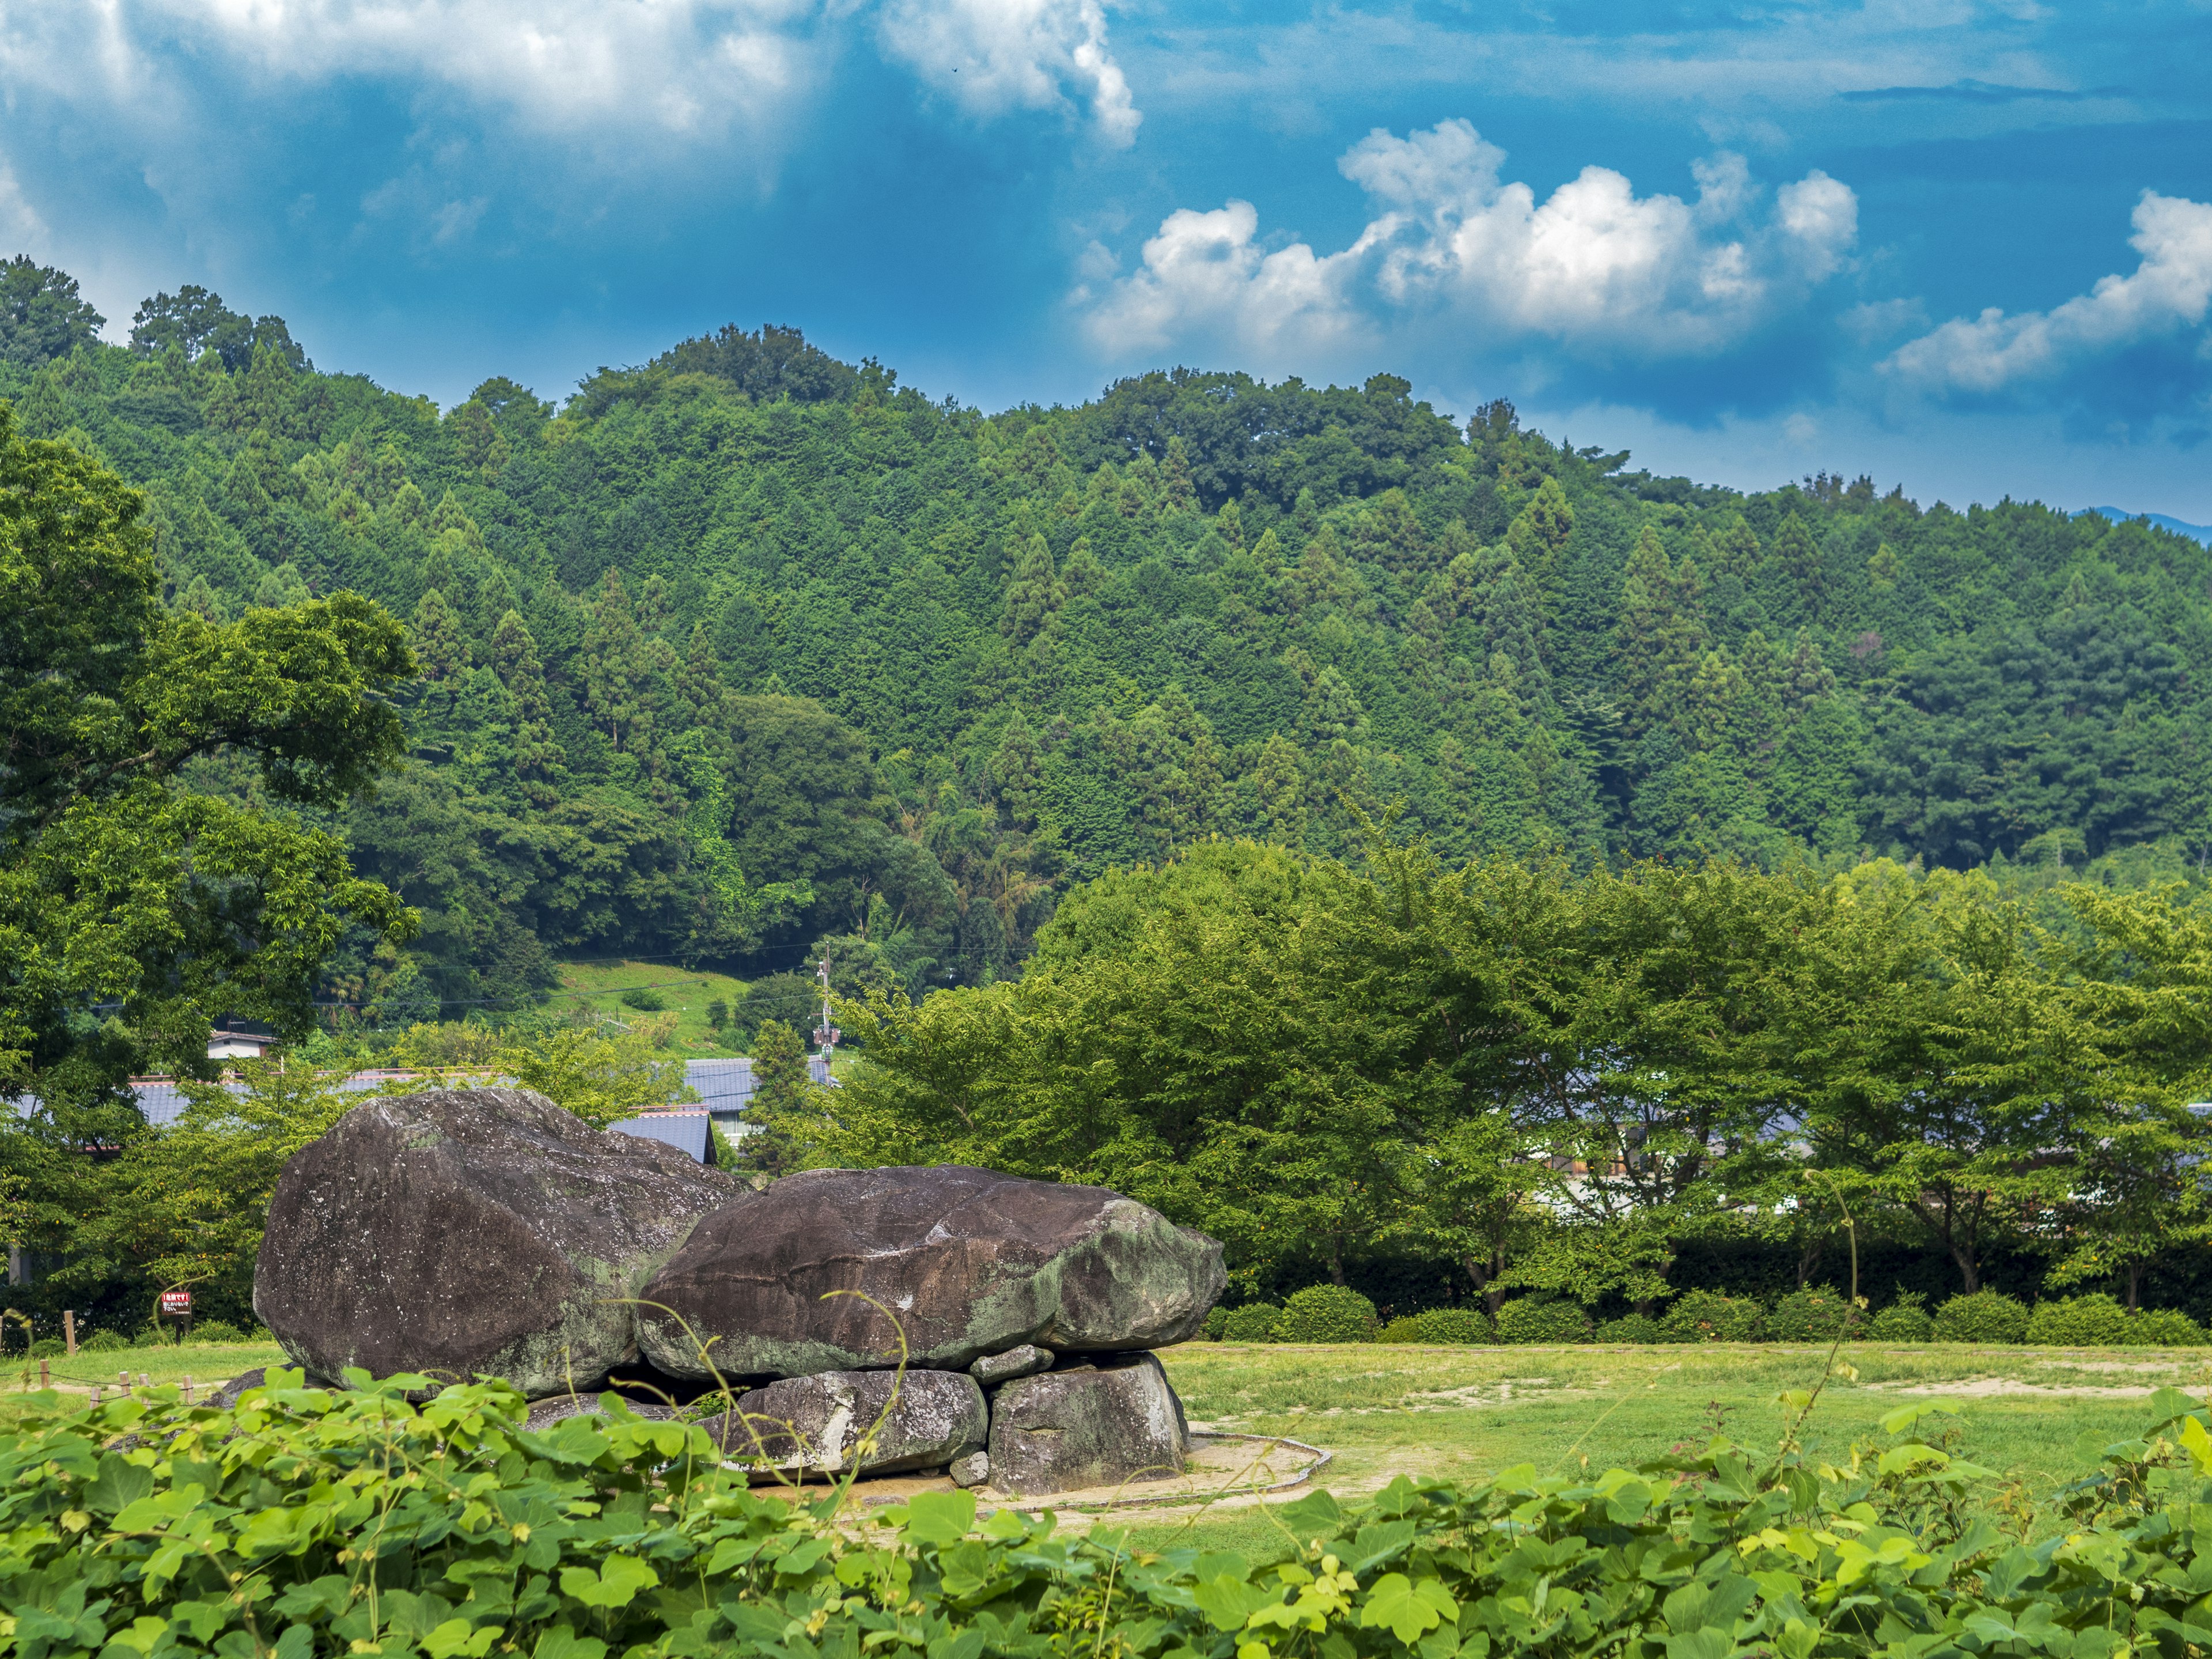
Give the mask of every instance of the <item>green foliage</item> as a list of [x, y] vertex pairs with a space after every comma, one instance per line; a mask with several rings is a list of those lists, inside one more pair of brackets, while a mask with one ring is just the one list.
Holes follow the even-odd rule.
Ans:
[[1276, 1341], [1283, 1317], [1283, 1309], [1273, 1304], [1255, 1302], [1231, 1310], [1224, 1323], [1221, 1340], [1233, 1342], [1261, 1343]]
[[1668, 1340], [1659, 1321], [1646, 1314], [1632, 1313], [1602, 1322], [1596, 1328], [1595, 1339], [1598, 1343], [1631, 1345], [1657, 1344]]
[[1321, 1491], [1272, 1509], [1289, 1547], [1273, 1566], [1182, 1542], [1138, 1552], [1118, 1528], [1063, 1534], [1050, 1513], [980, 1515], [972, 1492], [922, 1492], [854, 1527], [837, 1505], [752, 1492], [698, 1425], [639, 1419], [617, 1399], [537, 1435], [521, 1427], [524, 1401], [495, 1383], [409, 1398], [428, 1378], [349, 1376], [348, 1390], [311, 1389], [280, 1367], [229, 1411], [182, 1407], [173, 1389], [149, 1389], [88, 1412], [36, 1395], [0, 1455], [0, 1534], [16, 1638], [88, 1654], [164, 1642], [203, 1651], [318, 1656], [403, 1648], [433, 1659], [479, 1659], [501, 1646], [547, 1659], [606, 1659], [611, 1653], [777, 1659], [799, 1628], [835, 1654], [887, 1633], [920, 1654], [1230, 1651], [1245, 1659], [1383, 1659], [1464, 1650], [1525, 1657], [1601, 1650], [1717, 1659], [1753, 1640], [1793, 1659], [1859, 1659], [1885, 1631], [1922, 1630], [1953, 1641], [2083, 1653], [2182, 1638], [2199, 1597], [2191, 1509], [2212, 1498], [2203, 1410], [2171, 1390], [2152, 1401], [2151, 1422], [2063, 1493], [2064, 1543], [2024, 1547], [1989, 1513], [1990, 1473], [1913, 1431], [1942, 1407], [1907, 1407], [1847, 1460], [1751, 1452], [1715, 1435], [1701, 1451], [1626, 1471], [1541, 1476], [1525, 1465], [1468, 1485], [1397, 1477], [1355, 1514]]
[[1676, 1344], [1722, 1341], [1741, 1342], [1758, 1340], [1762, 1334], [1764, 1314], [1757, 1302], [1705, 1291], [1690, 1291], [1668, 1305], [1659, 1320], [1662, 1340]]
[[240, 1303], [250, 1302], [253, 1267], [276, 1180], [291, 1155], [331, 1127], [346, 1109], [366, 1097], [343, 1091], [341, 1079], [305, 1064], [265, 1060], [241, 1063], [239, 1086], [189, 1085], [185, 1108], [173, 1122], [136, 1137], [107, 1171], [102, 1202], [82, 1218], [73, 1233], [74, 1258], [55, 1275], [59, 1285], [93, 1288], [123, 1276], [162, 1289], [203, 1287], [228, 1291]]
[[1372, 1341], [1378, 1326], [1374, 1303], [1357, 1291], [1328, 1283], [1304, 1288], [1286, 1297], [1273, 1340], [1290, 1343], [1340, 1343]]
[[101, 1330], [94, 1333], [79, 1343], [80, 1351], [87, 1352], [112, 1352], [127, 1350], [131, 1345], [126, 1338], [113, 1330]]
[[106, 319], [80, 296], [76, 280], [55, 268], [40, 266], [27, 256], [18, 254], [0, 266], [0, 362], [34, 368], [93, 343]]
[[1948, 1298], [1936, 1311], [1935, 1318], [1936, 1339], [1942, 1341], [2016, 1344], [2027, 1341], [2031, 1316], [2028, 1309], [2014, 1298], [1996, 1291], [1984, 1291]]
[[1848, 1328], [1862, 1323], [1864, 1317], [1843, 1294], [1827, 1286], [1809, 1286], [1784, 1296], [1765, 1316], [1763, 1334], [1766, 1340], [1783, 1342], [1828, 1342]]
[[619, 994], [619, 1000], [623, 1006], [640, 1012], [656, 1012], [663, 1011], [666, 1006], [665, 999], [657, 991], [648, 988], [639, 988], [624, 990]]
[[708, 1002], [706, 1012], [710, 1028], [719, 1034], [726, 1028], [730, 1021], [730, 1009], [726, 1000], [718, 997]]
[[[268, 1019], [292, 1035], [308, 1028], [318, 974], [349, 929], [368, 939], [404, 938], [414, 921], [386, 890], [356, 878], [337, 838], [262, 805], [337, 809], [398, 758], [402, 728], [387, 694], [414, 671], [402, 629], [374, 603], [343, 591], [219, 623], [164, 610], [143, 499], [70, 447], [19, 437], [13, 412], [0, 408], [0, 1086], [33, 1096], [42, 1109], [27, 1132], [49, 1147], [78, 1146], [100, 1132], [70, 1114], [119, 1090], [127, 1075], [161, 1068], [205, 1075], [204, 1032], [223, 1013]], [[229, 766], [261, 793], [259, 802], [218, 798], [185, 787], [185, 774]], [[9, 1237], [37, 1243], [41, 1221], [20, 1218]]]
[[1926, 1309], [1924, 1294], [1916, 1291], [1900, 1291], [1892, 1303], [1875, 1314], [1868, 1324], [1869, 1335], [1878, 1340], [1914, 1342], [1932, 1340], [1936, 1335], [1936, 1321]]
[[2027, 1327], [2026, 1340], [2032, 1345], [2071, 1346], [2123, 1345], [2128, 1339], [2130, 1318], [2127, 1310], [2111, 1296], [2100, 1292], [2040, 1302], [2034, 1308]]
[[1202, 1334], [1205, 1340], [1217, 1342], [1223, 1340], [1230, 1311], [1225, 1306], [1217, 1304], [1207, 1311], [1202, 1325]]
[[1539, 1297], [1510, 1299], [1500, 1309], [1497, 1319], [1498, 1339], [1506, 1344], [1544, 1345], [1586, 1342], [1591, 1340], [1591, 1322], [1581, 1306], [1572, 1302]]
[[[1462, 427], [1388, 374], [1340, 388], [1182, 370], [1133, 376], [1082, 407], [981, 412], [925, 398], [880, 364], [839, 362], [790, 329], [727, 327], [587, 380], [562, 410], [501, 376], [448, 411], [311, 365], [285, 325], [191, 285], [147, 299], [125, 348], [105, 346], [68, 276], [17, 259], [0, 283], [0, 375], [34, 434], [84, 434], [148, 496], [163, 605], [215, 622], [303, 594], [358, 591], [416, 623], [426, 675], [399, 695], [417, 774], [345, 816], [356, 859], [425, 914], [412, 956], [439, 1003], [518, 1009], [544, 992], [553, 954], [584, 951], [783, 963], [813, 940], [860, 930], [879, 893], [909, 941], [899, 973], [916, 989], [1006, 977], [1071, 881], [1175, 856], [1220, 831], [1343, 857], [1360, 848], [1358, 809], [1395, 799], [1446, 859], [1562, 848], [1574, 861], [1723, 851], [1771, 864], [1799, 848], [1844, 859], [1869, 846], [1952, 866], [2113, 851], [2203, 838], [2202, 684], [2182, 671], [2207, 623], [2204, 550], [2164, 532], [2012, 502], [1968, 516], [1821, 480], [1752, 495], [1620, 471], [1625, 459], [1553, 443], [1497, 402]], [[343, 969], [349, 1006], [368, 1008], [397, 966], [362, 945]]]
[[1376, 1335], [1375, 1340], [1379, 1344], [1413, 1344], [1422, 1342], [1419, 1316], [1413, 1315], [1401, 1315], [1394, 1317], [1384, 1324]]
[[1414, 1317], [1419, 1341], [1431, 1344], [1457, 1345], [1486, 1344], [1498, 1340], [1497, 1325], [1486, 1310], [1455, 1308], [1425, 1310]]
[[2129, 1319], [2123, 1342], [2130, 1346], [2197, 1347], [2212, 1346], [2212, 1336], [2187, 1315], [2174, 1310], [2142, 1310]]
[[755, 1132], [744, 1137], [738, 1152], [741, 1167], [773, 1177], [807, 1167], [829, 1132], [823, 1089], [811, 1080], [805, 1044], [798, 1031], [778, 1019], [763, 1019], [754, 1037], [752, 1057], [755, 1090], [745, 1109], [748, 1122]]
[[564, 1026], [532, 1035], [519, 1031], [501, 1041], [490, 1059], [489, 1069], [513, 1079], [520, 1086], [535, 1090], [595, 1127], [603, 1127], [649, 1109], [696, 1101], [697, 1095], [686, 1085], [682, 1062], [657, 1050], [651, 1037], [642, 1031], [612, 1031]]
[[234, 1326], [225, 1321], [216, 1319], [197, 1322], [192, 1325], [191, 1334], [193, 1341], [210, 1344], [237, 1344], [246, 1340], [244, 1334]]

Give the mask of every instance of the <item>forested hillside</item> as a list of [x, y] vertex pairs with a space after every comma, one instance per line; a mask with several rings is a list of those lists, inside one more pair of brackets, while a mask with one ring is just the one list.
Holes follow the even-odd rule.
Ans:
[[[1871, 850], [1942, 865], [2080, 860], [2165, 837], [2202, 859], [2212, 797], [2201, 677], [2212, 619], [2212, 551], [2172, 533], [2013, 503], [1960, 512], [1825, 476], [1755, 496], [1626, 471], [1627, 458], [1523, 431], [1503, 402], [1451, 419], [1386, 374], [1349, 390], [1178, 369], [1119, 383], [1082, 408], [983, 412], [927, 398], [876, 363], [841, 364], [777, 328], [686, 342], [644, 368], [597, 372], [564, 404], [498, 379], [451, 410], [313, 366], [279, 319], [246, 319], [197, 289], [149, 301], [126, 347], [102, 344], [68, 279], [21, 261], [0, 270], [0, 383], [26, 435], [64, 439], [145, 489], [167, 604], [214, 617], [346, 588], [410, 618], [423, 678], [405, 695], [414, 763], [343, 823], [359, 866], [423, 911], [408, 958], [361, 948], [342, 957], [329, 995], [392, 1020], [516, 1006], [548, 984], [558, 957], [625, 953], [785, 969], [829, 935], [848, 985], [896, 974], [911, 988], [1003, 975], [1070, 882], [1166, 855], [1218, 831], [1342, 853], [1394, 802], [1444, 858], [1560, 848], [1578, 862], [1727, 852], [1770, 865], [1798, 848], [1837, 863]], [[210, 768], [203, 787], [254, 787]]]

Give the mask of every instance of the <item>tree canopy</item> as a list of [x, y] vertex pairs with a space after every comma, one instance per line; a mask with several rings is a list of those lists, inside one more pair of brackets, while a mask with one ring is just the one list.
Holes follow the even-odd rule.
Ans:
[[402, 955], [356, 935], [340, 950], [324, 1000], [388, 1014], [525, 1006], [567, 955], [667, 955], [765, 972], [793, 965], [825, 937], [863, 940], [912, 989], [1006, 975], [1072, 884], [1239, 833], [1312, 855], [1355, 857], [1360, 819], [1392, 805], [1447, 863], [1506, 854], [1590, 868], [1641, 858], [1860, 860], [2068, 871], [2155, 848], [2170, 862], [2212, 856], [2212, 765], [2203, 681], [2188, 668], [2212, 641], [2212, 551], [2165, 531], [2012, 501], [1960, 512], [1827, 474], [1751, 495], [1627, 470], [1627, 457], [1528, 431], [1503, 401], [1453, 417], [1385, 374], [1351, 388], [1182, 368], [1122, 380], [1083, 406], [983, 412], [927, 399], [877, 363], [841, 363], [792, 329], [730, 327], [587, 380], [563, 406], [499, 377], [450, 410], [310, 365], [283, 328], [190, 286], [147, 301], [125, 349], [80, 333], [52, 353], [0, 354], [21, 431], [94, 457], [144, 493], [159, 610], [223, 626], [351, 591], [407, 620], [420, 676], [392, 690], [412, 765], [404, 781], [328, 819], [359, 865], [422, 913], [422, 933]]

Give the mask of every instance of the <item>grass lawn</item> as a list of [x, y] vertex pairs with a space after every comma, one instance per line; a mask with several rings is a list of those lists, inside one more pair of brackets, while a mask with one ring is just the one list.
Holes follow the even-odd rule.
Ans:
[[[1633, 1466], [1678, 1446], [1701, 1446], [1717, 1427], [1743, 1446], [1770, 1450], [1781, 1437], [1786, 1413], [1775, 1397], [1785, 1389], [1811, 1389], [1823, 1372], [1827, 1350], [1765, 1345], [1571, 1348], [1269, 1346], [1190, 1343], [1161, 1356], [1194, 1423], [1249, 1433], [1291, 1436], [1335, 1454], [1319, 1481], [1343, 1498], [1373, 1491], [1399, 1474], [1473, 1478], [1528, 1462], [1540, 1474]], [[2212, 1350], [2045, 1349], [1869, 1344], [1846, 1346], [1841, 1359], [1858, 1374], [1832, 1377], [1803, 1433], [1814, 1453], [1841, 1462], [1855, 1443], [1877, 1437], [1882, 1415], [1914, 1400], [1954, 1401], [1960, 1452], [2004, 1475], [2038, 1501], [2087, 1467], [2076, 1442], [2122, 1439], [2143, 1427], [2148, 1394], [2170, 1384], [2202, 1395], [2212, 1388]], [[1252, 1511], [1214, 1510], [1198, 1525], [1209, 1545], [1270, 1553], [1277, 1534]], [[1142, 1538], [1157, 1542], [1169, 1528], [1131, 1517]]]
[[[101, 1385], [112, 1398], [119, 1371], [128, 1370], [134, 1387], [142, 1373], [154, 1384], [176, 1383], [187, 1376], [192, 1380], [196, 1399], [245, 1370], [286, 1363], [283, 1351], [272, 1344], [196, 1344], [167, 1345], [100, 1352], [80, 1351], [75, 1357], [51, 1357], [47, 1361], [52, 1387], [64, 1391], [87, 1393], [94, 1383]], [[19, 1348], [0, 1356], [0, 1409], [3, 1409], [8, 1398], [38, 1388], [38, 1360], [26, 1361]]]

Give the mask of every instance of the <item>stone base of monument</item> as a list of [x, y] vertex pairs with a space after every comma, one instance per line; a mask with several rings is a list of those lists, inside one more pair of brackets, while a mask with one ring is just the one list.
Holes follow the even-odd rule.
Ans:
[[727, 1410], [692, 1413], [735, 1462], [801, 1476], [837, 1477], [857, 1466], [862, 1474], [943, 1468], [969, 1458], [983, 1448], [988, 1427], [983, 1391], [971, 1376], [960, 1373], [910, 1369], [902, 1376], [890, 1371], [834, 1371], [784, 1379], [744, 1393]]
[[1189, 1431], [1179, 1401], [1158, 1360], [1148, 1352], [1082, 1362], [1008, 1382], [996, 1389], [991, 1403], [988, 1483], [996, 1490], [1024, 1497], [1133, 1481], [1169, 1479], [1182, 1473]]
[[[1181, 1473], [1170, 1477], [1069, 1488], [1049, 1495], [1010, 1493], [988, 1480], [972, 1486], [981, 1515], [1002, 1507], [1028, 1513], [1052, 1510], [1065, 1513], [1254, 1502], [1267, 1495], [1293, 1493], [1304, 1487], [1331, 1461], [1330, 1454], [1309, 1444], [1267, 1437], [1194, 1431]], [[863, 1511], [905, 1502], [917, 1492], [955, 1490], [959, 1483], [951, 1473], [921, 1472], [878, 1477], [863, 1476], [853, 1484], [850, 1503]], [[752, 1482], [755, 1493], [813, 1503], [825, 1490], [820, 1484], [785, 1484], [762, 1475]]]

